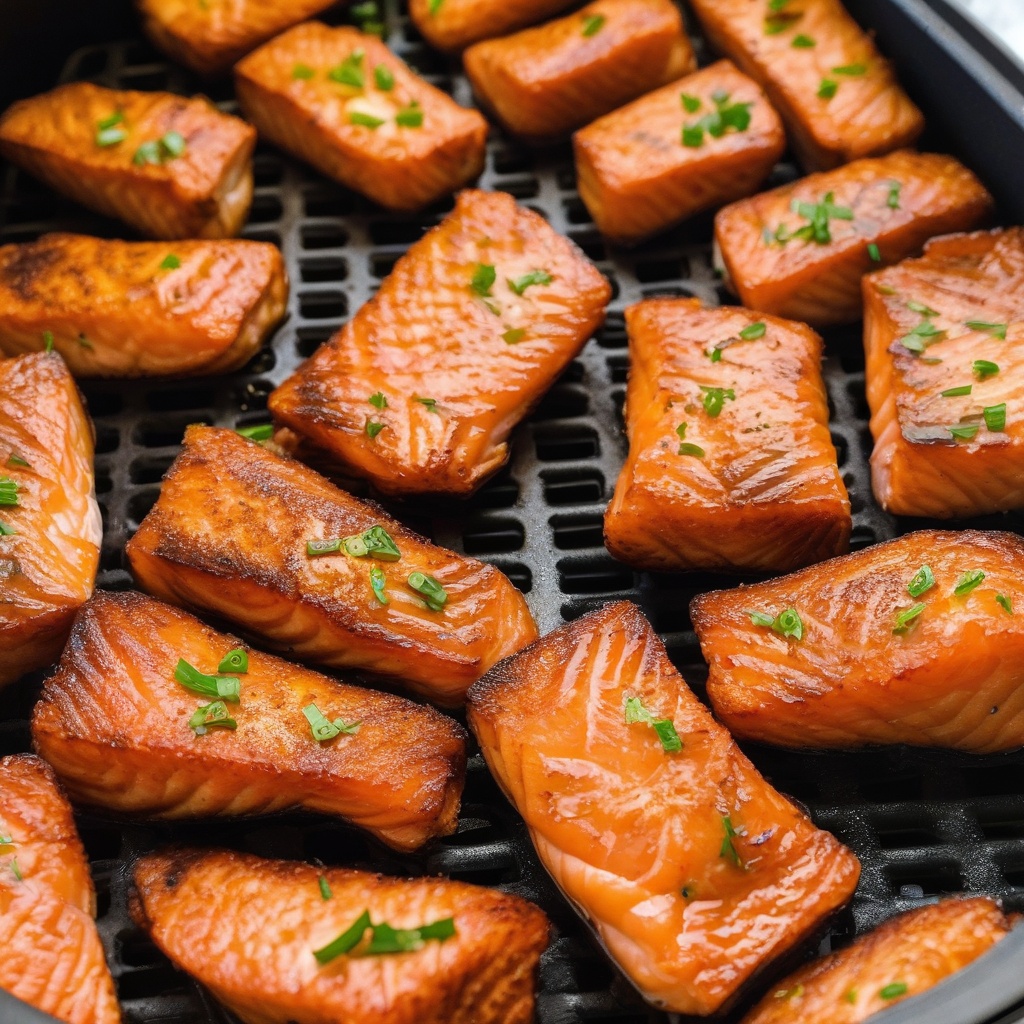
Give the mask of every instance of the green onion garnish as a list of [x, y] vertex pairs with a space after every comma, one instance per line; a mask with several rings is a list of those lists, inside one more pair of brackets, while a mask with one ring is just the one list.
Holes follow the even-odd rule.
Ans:
[[320, 964], [326, 964], [341, 955], [349, 953], [359, 945], [368, 929], [372, 932], [366, 951], [367, 956], [407, 952], [418, 950], [429, 940], [445, 941], [456, 934], [454, 919], [450, 917], [412, 929], [396, 929], [386, 923], [372, 924], [369, 911], [365, 910], [354, 923], [333, 941], [321, 949], [314, 951], [314, 955]]
[[792, 638], [798, 641], [802, 640], [804, 629], [801, 617], [797, 611], [792, 607], [785, 610], [776, 617], [757, 611], [748, 611], [747, 613], [753, 625], [766, 627], [787, 638]]
[[252, 426], [238, 428], [234, 431], [241, 436], [250, 440], [258, 442], [262, 442], [271, 438], [274, 432], [273, 424], [261, 424]]
[[385, 424], [381, 422], [370, 419], [368, 419], [365, 425], [365, 434], [371, 439], [375, 439], [384, 428]]
[[127, 139], [127, 131], [121, 125], [124, 120], [123, 113], [119, 111], [102, 119], [97, 122], [97, 130], [95, 136], [95, 145], [106, 148], [117, 144]]
[[1004, 611], [1009, 615], [1013, 615], [1012, 599], [1001, 593], [995, 596], [995, 600]]
[[970, 395], [972, 391], [972, 385], [969, 384], [946, 389], [939, 393], [941, 397], [958, 397]]
[[448, 599], [448, 595], [437, 579], [421, 572], [412, 572], [408, 578], [408, 585], [423, 596], [428, 608], [436, 612], [442, 611]]
[[228, 652], [219, 663], [218, 668], [218, 673], [237, 674], [245, 674], [248, 670], [248, 655], [245, 649], [241, 648], [235, 648]]
[[19, 506], [18, 492], [21, 486], [16, 481], [9, 477], [0, 477], [0, 506], [14, 507]]
[[887, 985], [880, 989], [878, 994], [883, 999], [889, 1000], [905, 994], [908, 990], [908, 985], [903, 982], [895, 982]]
[[364, 88], [365, 78], [362, 66], [365, 52], [357, 49], [338, 65], [328, 72], [328, 79], [353, 88], [360, 89]]
[[11, 451], [7, 460], [7, 465], [12, 467], [25, 468], [31, 468], [30, 463], [15, 451]]
[[857, 989], [849, 989], [844, 994], [842, 998], [846, 1002], [850, 1004], [855, 1004], [857, 999]]
[[502, 333], [502, 339], [508, 344], [515, 344], [522, 340], [526, 333], [526, 328], [511, 328]]
[[237, 729], [237, 722], [231, 716], [223, 700], [219, 700], [199, 707], [189, 719], [188, 725], [198, 736], [205, 735], [210, 728], [216, 727], [227, 728], [233, 730]]
[[911, 597], [918, 597], [930, 590], [935, 584], [935, 579], [932, 571], [928, 565], [922, 565], [906, 587]]
[[491, 289], [495, 282], [496, 278], [496, 270], [493, 265], [485, 264], [477, 264], [474, 270], [470, 285], [471, 289], [478, 295], [483, 297], [487, 297], [491, 295]]
[[803, 34], [798, 34], [793, 40], [791, 44], [793, 48], [812, 48], [816, 46], [816, 41], [810, 36]]
[[390, 603], [389, 599], [386, 595], [386, 577], [383, 571], [379, 567], [375, 566], [371, 568], [369, 573], [371, 588], [378, 602], [384, 606]]
[[909, 628], [926, 609], [926, 604], [921, 602], [899, 612], [896, 616], [892, 632], [895, 634], [902, 634], [907, 632]]
[[630, 697], [626, 700], [624, 710], [626, 725], [641, 723], [648, 725], [656, 732], [665, 753], [675, 753], [682, 750], [683, 744], [670, 718], [655, 718], [652, 714], [643, 704], [639, 697]]
[[838, 82], [833, 79], [827, 78], [823, 78], [820, 83], [817, 92], [817, 96], [823, 99], [830, 100], [835, 96], [838, 89]]
[[395, 121], [399, 126], [408, 127], [422, 127], [424, 116], [421, 106], [417, 100], [412, 100], [408, 106], [399, 110], [396, 115]]
[[164, 258], [160, 264], [160, 269], [167, 270], [180, 268], [181, 264], [180, 258], [175, 254], [171, 253]]
[[972, 365], [973, 373], [977, 376], [979, 380], [983, 380], [991, 376], [997, 375], [1001, 368], [996, 363], [986, 360], [975, 360]]
[[698, 126], [685, 126], [682, 128], [681, 139], [682, 145], [688, 148], [698, 148], [703, 145], [704, 135], [703, 127]]
[[698, 97], [684, 93], [681, 93], [681, 101], [684, 108], [688, 113], [694, 113], [699, 109], [703, 102]]
[[22, 882], [24, 878], [17, 861], [17, 857], [13, 857], [9, 866], [16, 880]]
[[2, 520], [0, 520], [0, 537], [17, 535], [17, 531], [8, 524]]
[[333, 894], [328, 882], [326, 878], [321, 875], [318, 880], [319, 890], [323, 901], [327, 901], [331, 899]]
[[732, 862], [735, 867], [743, 869], [745, 866], [735, 846], [734, 841], [737, 834], [731, 821], [731, 816], [723, 816], [722, 821], [723, 828], [725, 835], [720, 848], [720, 852], [719, 856]]
[[726, 400], [735, 400], [735, 394], [733, 389], [726, 389], [717, 387], [699, 386], [703, 393], [702, 402], [706, 414], [713, 419], [720, 415]]
[[929, 321], [925, 320], [912, 329], [908, 334], [899, 339], [900, 343], [911, 352], [919, 354], [927, 347], [945, 336], [946, 331], [938, 328]]
[[341, 550], [342, 541], [339, 537], [334, 539], [311, 540], [306, 542], [306, 552], [308, 556], [315, 557], [337, 553]]
[[437, 405], [437, 400], [432, 398], [415, 397], [414, 400], [426, 407], [428, 411], [440, 415], [436, 407]]
[[551, 275], [545, 271], [541, 270], [535, 270], [514, 280], [510, 279], [506, 279], [509, 287], [515, 294], [522, 296], [527, 288], [534, 285], [546, 285], [551, 283], [553, 279]]
[[387, 399], [381, 391], [377, 391], [368, 398], [368, 402], [373, 406], [379, 410], [382, 410], [388, 406]]
[[849, 76], [860, 76], [865, 74], [868, 69], [866, 64], [862, 63], [856, 63], [847, 65], [837, 66], [832, 69], [833, 74]]
[[954, 589], [954, 595], [958, 597], [963, 597], [968, 595], [972, 592], [982, 583], [986, 576], [985, 572], [979, 569], [975, 569], [966, 572], [961, 575]]
[[1006, 323], [999, 323], [974, 320], [965, 322], [965, 326], [972, 330], [981, 331], [987, 333], [1001, 340], [1005, 340], [1008, 326]]
[[187, 689], [202, 695], [230, 701], [237, 703], [240, 699], [240, 680], [236, 677], [204, 674], [183, 659], [179, 659], [174, 674], [174, 679]]
[[699, 458], [704, 458], [706, 454], [705, 450], [696, 444], [685, 442], [679, 445], [677, 454], [681, 456], [691, 456]]
[[377, 64], [374, 69], [375, 86], [382, 91], [390, 91], [394, 88], [395, 82], [394, 75], [386, 65], [382, 64]]
[[974, 438], [979, 429], [978, 424], [966, 423], [962, 423], [947, 427], [952, 437], [958, 440], [970, 440]]
[[1005, 431], [1006, 421], [1006, 402], [983, 408], [983, 416], [987, 429], [992, 432], [1001, 432]]
[[54, 337], [52, 331], [46, 330], [42, 332], [42, 336], [44, 343], [44, 349], [46, 353], [52, 353], [54, 350]]
[[303, 63], [297, 63], [293, 66], [292, 73], [292, 80], [309, 80], [314, 77], [315, 73], [313, 68]]
[[880, 250], [877, 244], [872, 242], [868, 244], [867, 251], [870, 259], [874, 262], [881, 262], [882, 256], [881, 258]]
[[348, 536], [341, 541], [345, 553], [353, 557], [373, 557], [383, 561], [390, 562], [400, 560], [401, 554], [394, 540], [384, 527], [378, 524], [371, 527], [361, 534]]
[[584, 17], [582, 31], [583, 37], [590, 37], [596, 34], [602, 28], [606, 21], [605, 15], [592, 15]]
[[430, 16], [435, 16], [442, 4], [444, 0], [429, 0], [429, 12]]
[[765, 335], [766, 331], [766, 326], [765, 322], [759, 321], [750, 324], [742, 329], [739, 333], [739, 338], [746, 341], [759, 339]]
[[793, 199], [791, 203], [791, 209], [807, 220], [807, 224], [792, 232], [781, 223], [773, 234], [768, 232], [767, 242], [776, 241], [784, 245], [792, 239], [812, 241], [818, 244], [829, 244], [832, 240], [830, 221], [834, 219], [851, 221], [855, 218], [851, 208], [834, 204], [834, 192], [825, 193], [821, 203], [808, 203]]
[[303, 714], [309, 724], [314, 739], [318, 742], [325, 742], [342, 734], [353, 735], [358, 732], [361, 724], [360, 722], [348, 723], [339, 718], [332, 722], [319, 710], [315, 704], [311, 703], [303, 709]]
[[186, 141], [180, 133], [174, 130], [170, 130], [157, 140], [152, 140], [142, 143], [137, 149], [133, 157], [133, 163], [140, 166], [146, 164], [160, 165], [171, 159], [181, 156], [186, 150], [187, 146]]
[[360, 111], [350, 111], [348, 117], [349, 124], [375, 129], [385, 123], [385, 120]]
[[898, 181], [893, 180], [890, 184], [887, 199], [887, 207], [894, 209], [900, 209], [900, 193], [903, 185]]
[[790, 989], [784, 989], [775, 991], [773, 998], [789, 1000], [796, 998], [800, 998], [805, 992], [803, 984], [798, 984]]
[[711, 97], [716, 109], [692, 125], [682, 128], [682, 142], [685, 147], [696, 148], [703, 144], [704, 131], [714, 138], [721, 138], [730, 128], [741, 133], [750, 127], [752, 102], [743, 102], [729, 103], [729, 93], [717, 92]]
[[371, 927], [371, 919], [368, 909], [364, 911], [354, 923], [331, 942], [320, 949], [314, 951], [313, 954], [320, 964], [326, 964], [338, 957], [349, 952], [357, 946], [362, 939], [367, 929]]

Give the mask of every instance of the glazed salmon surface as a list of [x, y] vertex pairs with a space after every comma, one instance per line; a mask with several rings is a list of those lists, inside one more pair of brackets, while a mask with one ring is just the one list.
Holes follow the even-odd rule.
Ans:
[[[708, 1014], [723, 1008], [761, 967], [808, 936], [851, 896], [859, 874], [857, 858], [770, 787], [687, 687], [669, 661], [663, 645], [635, 605], [617, 601], [566, 625], [499, 665], [469, 691], [469, 721], [493, 774], [524, 818], [541, 860], [563, 892], [591, 923], [607, 951], [652, 1005], [673, 1012]], [[670, 720], [682, 745], [675, 753], [664, 749], [657, 730], [641, 720], [628, 724], [630, 701], [637, 701], [654, 720]]]
[[37, 757], [22, 754], [0, 758], [0, 932], [3, 936], [3, 954], [0, 958], [0, 989], [69, 1024], [117, 1024], [121, 1019], [113, 984], [94, 921], [95, 895], [84, 850], [75, 828], [71, 809], [59, 788], [52, 770]]
[[0, 361], [0, 687], [52, 662], [62, 648], [77, 609], [91, 595], [97, 570], [102, 530], [100, 513], [94, 497], [93, 431], [70, 373], [60, 356], [40, 353]]
[[370, 301], [357, 314], [269, 397], [273, 417], [337, 459], [351, 475], [368, 478], [379, 492], [395, 495], [430, 493], [468, 495], [509, 459], [508, 437], [601, 324], [611, 292], [607, 281], [570, 241], [555, 233], [539, 215], [518, 206], [509, 194], [467, 191], [458, 195], [454, 212], [407, 251]]
[[846, 552], [852, 525], [849, 500], [839, 472], [828, 426], [828, 403], [821, 375], [822, 340], [806, 326], [732, 307], [705, 309], [697, 299], [650, 299], [626, 309], [631, 359], [625, 414], [631, 447], [605, 518], [605, 542], [612, 555], [637, 568], [653, 570], [725, 569], [785, 571]]
[[871, 459], [873, 490], [882, 507], [897, 514], [943, 518], [980, 515], [1024, 506], [1024, 359], [1018, 349], [1024, 330], [1024, 231], [1018, 228], [938, 238], [926, 245], [925, 255], [863, 278], [868, 393], [875, 446]]
[[235, 85], [241, 108], [263, 137], [314, 166], [318, 171], [394, 210], [415, 210], [447, 195], [479, 175], [484, 166], [487, 123], [479, 112], [461, 107], [446, 94], [420, 78], [376, 37], [349, 27], [333, 28], [311, 21], [291, 29], [242, 60], [235, 68]]
[[569, 0], [518, 0], [514, 3], [507, 3], [500, 0], [409, 0], [409, 14], [416, 28], [432, 47], [445, 51], [457, 51], [479, 40], [498, 37], [536, 23], [559, 13], [571, 5]]
[[786, 149], [782, 124], [759, 86], [727, 61], [721, 61], [651, 93], [599, 119], [576, 133], [573, 139], [580, 195], [602, 233], [615, 240], [630, 244], [699, 212], [754, 193]]
[[289, 285], [280, 251], [272, 244], [242, 240], [135, 243], [68, 234], [47, 234], [37, 241], [0, 247], [0, 352], [10, 355], [42, 350], [50, 340], [76, 377], [128, 377], [229, 372], [244, 366], [284, 315]]
[[880, 55], [869, 34], [861, 29], [838, 0], [788, 0], [772, 3], [767, 0], [691, 0], [711, 44], [764, 86], [773, 104], [786, 122], [790, 143], [807, 171], [826, 170], [858, 158], [881, 155], [912, 144], [924, 129], [923, 115], [901, 88], [889, 63]]
[[[467, 687], [496, 661], [534, 640], [537, 630], [523, 597], [497, 569], [432, 545], [370, 505], [364, 504], [297, 462], [279, 456], [229, 430], [193, 426], [185, 433], [185, 448], [166, 475], [160, 497], [126, 548], [132, 570], [144, 588], [162, 599], [215, 614], [298, 658], [334, 667], [359, 668], [399, 680], [404, 686], [446, 707], [462, 704]], [[306, 544], [357, 538], [374, 527], [383, 527], [401, 555], [394, 562], [373, 555], [352, 556], [343, 549], [323, 555], [309, 555]], [[433, 610], [407, 580], [418, 573], [436, 581], [443, 606]], [[379, 598], [374, 588], [375, 573], [381, 578]]]
[[165, 92], [116, 91], [80, 81], [13, 104], [0, 118], [0, 154], [82, 205], [128, 223], [146, 236], [156, 238], [223, 238], [238, 234], [248, 214], [253, 190], [251, 159], [257, 131], [238, 118], [220, 112], [205, 97], [188, 98]]
[[511, 133], [536, 141], [558, 138], [639, 96], [696, 69], [696, 60], [677, 7], [669, 0], [596, 0], [571, 15], [506, 37], [478, 42], [464, 53], [464, 67], [477, 95]]
[[[548, 922], [539, 908], [515, 896], [444, 878], [399, 879], [366, 872], [271, 860], [225, 851], [173, 850], [146, 855], [136, 863], [131, 914], [175, 964], [196, 978], [246, 1024], [526, 1024], [533, 1020], [533, 988], [539, 957], [548, 940]], [[450, 918], [455, 933], [444, 940], [425, 940], [421, 949], [386, 955], [366, 952], [366, 939], [349, 955], [343, 954], [322, 966], [313, 955], [354, 924], [365, 909], [375, 926], [384, 923], [398, 929], [414, 929]]]
[[925, 991], [978, 958], [1009, 933], [1018, 914], [1008, 918], [993, 899], [980, 897], [946, 900], [899, 915], [840, 950], [818, 960], [787, 977], [744, 1018], [742, 1024], [857, 1024], [902, 1000]]
[[197, 3], [192, 0], [135, 0], [142, 17], [144, 29], [154, 44], [178, 62], [203, 75], [212, 76], [225, 71], [252, 49], [293, 25], [332, 6], [334, 0], [231, 0], [227, 3], [213, 2]]
[[[225, 654], [239, 647], [238, 639], [209, 629], [192, 616], [140, 594], [97, 594], [80, 613], [56, 673], [47, 681], [32, 722], [35, 746], [56, 769], [76, 800], [121, 812], [163, 818], [272, 812], [297, 806], [343, 817], [396, 848], [408, 851], [455, 829], [466, 759], [463, 730], [448, 717], [399, 697], [344, 684], [262, 653], [249, 651], [247, 671], [222, 673], [240, 680], [240, 701], [224, 705], [236, 728], [210, 727], [201, 735], [190, 726], [190, 717], [215, 699], [186, 688], [175, 677], [180, 658], [204, 674], [215, 674]], [[319, 742], [303, 711], [312, 704], [331, 722], [341, 719], [351, 731]]]
[[857, 161], [836, 170], [813, 175], [725, 207], [715, 218], [715, 241], [730, 287], [748, 307], [821, 326], [854, 321], [861, 316], [861, 279], [866, 272], [917, 254], [928, 239], [942, 233], [976, 228], [992, 217], [993, 199], [973, 173], [950, 156], [901, 151], [882, 157]]
[[[987, 753], [1024, 746], [1024, 632], [1018, 612], [1024, 605], [1021, 573], [1024, 566], [1024, 539], [1008, 533], [921, 531], [768, 582], [701, 595], [691, 603], [691, 614], [710, 672], [707, 690], [717, 716], [735, 736], [791, 747], [843, 748], [875, 743], [901, 743]], [[799, 637], [752, 621], [751, 612], [774, 620], [792, 608], [802, 623]]]

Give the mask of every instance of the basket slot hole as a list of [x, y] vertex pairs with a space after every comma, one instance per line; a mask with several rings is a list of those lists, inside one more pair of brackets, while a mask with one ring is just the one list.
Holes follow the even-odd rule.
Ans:
[[686, 276], [684, 262], [681, 258], [662, 258], [660, 259], [638, 260], [634, 265], [634, 272], [638, 281], [642, 284], [665, 281], [674, 281]]
[[325, 224], [315, 224], [313, 225], [304, 225], [300, 231], [300, 236], [302, 248], [310, 250], [343, 247], [348, 241], [347, 233], [339, 225]]
[[597, 457], [600, 453], [600, 446], [598, 436], [595, 430], [587, 426], [574, 425], [556, 429], [548, 427], [535, 431], [535, 440], [537, 455], [541, 461], [562, 461]]
[[272, 186], [280, 183], [284, 174], [284, 165], [280, 158], [273, 154], [269, 153], [257, 153], [254, 157], [253, 162], [254, 184], [258, 187]]
[[188, 383], [183, 386], [176, 384], [166, 389], [148, 391], [145, 396], [146, 407], [152, 412], [178, 411], [208, 408], [216, 404], [219, 393], [218, 388]]
[[1019, 795], [1021, 791], [1020, 777], [1013, 771], [1008, 771], [1004, 766], [988, 766], [984, 767], [966, 767], [963, 772], [963, 778], [969, 795], [974, 796]]
[[481, 509], [493, 509], [510, 508], [516, 504], [519, 498], [519, 486], [514, 480], [507, 476], [503, 478], [494, 479], [485, 484], [469, 502], [470, 507]]
[[306, 259], [300, 261], [300, 275], [303, 282], [310, 283], [341, 281], [348, 277], [348, 268], [347, 261], [340, 257], [326, 256]]
[[505, 553], [520, 550], [524, 544], [525, 535], [523, 526], [517, 520], [503, 519], [489, 521], [466, 529], [463, 535], [463, 545], [466, 553], [474, 556], [495, 553]]
[[325, 342], [335, 333], [335, 328], [331, 325], [326, 325], [299, 328], [297, 332], [297, 351], [304, 357], [309, 357]]
[[580, 417], [587, 414], [589, 405], [586, 392], [580, 389], [556, 386], [543, 398], [533, 415], [534, 420], [545, 420]]
[[280, 199], [273, 195], [256, 195], [253, 201], [249, 216], [250, 223], [258, 223], [273, 222], [279, 220], [283, 214], [283, 208]]
[[346, 316], [348, 312], [348, 305], [346, 296], [341, 291], [329, 291], [302, 293], [299, 298], [300, 302], [300, 314], [303, 318], [312, 320], [323, 319], [336, 319]]
[[597, 470], [583, 469], [541, 473], [546, 503], [552, 506], [586, 504], [604, 501], [605, 483], [603, 475]]
[[158, 420], [147, 420], [139, 424], [134, 431], [134, 439], [137, 444], [149, 448], [159, 448], [179, 445], [182, 441], [187, 426], [198, 423], [212, 426], [212, 419], [208, 416], [194, 417], [173, 416]]
[[131, 484], [149, 484], [160, 483], [173, 461], [173, 455], [159, 458], [146, 458], [137, 460], [132, 463], [129, 474]]
[[509, 175], [530, 172], [533, 168], [533, 161], [532, 154], [523, 146], [521, 149], [503, 148], [495, 151], [492, 158], [492, 165], [497, 175]]
[[876, 833], [879, 844], [883, 849], [900, 849], [925, 847], [939, 844], [943, 841], [934, 831], [921, 827], [906, 827], [902, 828], [893, 828], [877, 829]]
[[628, 590], [634, 586], [634, 575], [631, 569], [612, 560], [610, 556], [601, 556], [583, 560], [561, 560], [556, 567], [559, 575], [560, 587], [563, 593], [573, 595], [610, 593]]
[[925, 897], [959, 892], [964, 889], [964, 879], [958, 865], [952, 861], [938, 864], [889, 866], [886, 872], [892, 886], [892, 892], [894, 896], [899, 894], [903, 886], [910, 885], [919, 886]]
[[988, 817], [979, 816], [978, 824], [986, 839], [991, 840], [1024, 839], [1024, 814], [1005, 814], [1000, 816]]
[[612, 356], [607, 359], [607, 365], [612, 383], [617, 384], [623, 384], [627, 381], [629, 365], [629, 360], [627, 356], [623, 355], [621, 356]]
[[103, 454], [115, 451], [120, 446], [120, 431], [115, 428], [99, 424], [96, 424], [96, 435], [95, 450], [96, 454]]
[[304, 207], [306, 215], [310, 217], [333, 217], [350, 215], [355, 210], [355, 198], [353, 194], [339, 190], [330, 190], [324, 189], [313, 189], [307, 192], [304, 197]]
[[589, 548], [599, 548], [603, 546], [603, 518], [599, 515], [573, 517], [553, 517], [551, 521], [555, 546], [562, 550], [577, 550]]

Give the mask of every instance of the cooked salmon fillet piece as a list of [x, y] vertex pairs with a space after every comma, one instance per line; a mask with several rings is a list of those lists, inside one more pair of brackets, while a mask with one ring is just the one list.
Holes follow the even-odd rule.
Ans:
[[396, 679], [409, 689], [447, 707], [462, 704], [467, 687], [497, 661], [535, 639], [537, 630], [523, 597], [498, 569], [430, 544], [373, 506], [359, 501], [298, 462], [279, 456], [229, 430], [194, 426], [186, 431], [183, 452], [168, 471], [158, 500], [126, 548], [132, 570], [145, 589], [165, 600], [213, 613], [298, 658], [338, 668], [358, 668]]
[[1009, 933], [1019, 915], [1006, 916], [994, 900], [984, 897], [949, 899], [896, 916], [847, 946], [800, 969], [777, 985], [743, 1020], [741, 1024], [857, 1024], [900, 1001], [923, 992], [980, 957]]
[[693, 569], [786, 571], [846, 552], [852, 527], [850, 505], [828, 429], [828, 402], [821, 374], [822, 340], [804, 325], [733, 307], [703, 308], [698, 299], [649, 299], [626, 309], [630, 362], [625, 419], [631, 447], [605, 518], [605, 543], [615, 557], [637, 568], [668, 571]]
[[853, 892], [860, 871], [856, 857], [776, 791], [760, 775], [690, 690], [672, 665], [661, 642], [636, 606], [617, 601], [558, 629], [497, 666], [470, 689], [468, 718], [490, 769], [525, 820], [541, 860], [563, 892], [594, 927], [603, 946], [650, 1003], [669, 1012], [708, 1015], [726, 1007], [760, 968], [813, 933]]
[[198, 3], [193, 0], [136, 0], [146, 33], [156, 46], [177, 61], [203, 76], [212, 76], [222, 73], [255, 47], [288, 28], [331, 7], [336, 0], [236, 0]]
[[76, 612], [92, 592], [98, 566], [102, 531], [100, 512], [94, 496], [93, 429], [74, 382], [63, 360], [58, 355], [38, 353], [0, 361], [0, 612], [0, 687], [52, 662], [62, 649]]
[[901, 151], [883, 157], [860, 160], [832, 171], [812, 175], [723, 208], [715, 218], [715, 243], [730, 287], [748, 307], [821, 326], [852, 322], [861, 316], [861, 279], [865, 273], [919, 253], [927, 239], [939, 234], [976, 228], [990, 219], [994, 208], [992, 197], [971, 171], [949, 156]]
[[[46, 683], [32, 720], [35, 746], [54, 767], [76, 800], [128, 814], [164, 818], [265, 813], [298, 807], [344, 817], [398, 850], [413, 850], [434, 836], [455, 831], [466, 760], [464, 731], [449, 717], [399, 697], [338, 682], [275, 657], [242, 648], [235, 637], [216, 632], [188, 614], [137, 593], [97, 593], [79, 614], [57, 672]], [[181, 682], [181, 659], [201, 674], [237, 678], [236, 701], [229, 697], [207, 714], [198, 713], [219, 701], [215, 692], [206, 696]], [[218, 669], [230, 651], [245, 650], [245, 670]], [[320, 739], [310, 718], [328, 723]], [[217, 728], [217, 720], [236, 724]]]
[[350, 27], [332, 28], [318, 22], [308, 22], [289, 30], [242, 60], [234, 70], [239, 104], [263, 137], [308, 163], [327, 176], [393, 210], [412, 211], [440, 199], [478, 176], [484, 167], [487, 124], [480, 112], [459, 106], [448, 95], [421, 79], [378, 38]]
[[863, 279], [867, 391], [875, 446], [871, 458], [873, 491], [882, 507], [897, 514], [943, 518], [970, 516], [1024, 507], [1024, 358], [1018, 348], [1024, 333], [1024, 229], [1014, 228], [939, 238], [928, 243], [923, 258], [906, 261]]
[[431, 46], [444, 51], [458, 51], [477, 41], [505, 35], [548, 18], [571, 6], [570, 0], [518, 0], [514, 3], [507, 3], [500, 0], [410, 0], [408, 7], [410, 16], [415, 26]]
[[601, 324], [611, 292], [608, 282], [571, 242], [553, 231], [539, 214], [520, 208], [509, 194], [475, 191], [460, 192], [452, 214], [407, 250], [371, 300], [269, 397], [273, 417], [331, 455], [353, 476], [368, 478], [379, 492], [394, 495], [432, 493], [467, 496], [509, 459], [508, 437]]
[[509, 132], [532, 141], [544, 142], [563, 136], [632, 99], [696, 69], [696, 60], [678, 8], [669, 0], [596, 0], [571, 15], [503, 38], [481, 41], [464, 53], [464, 66], [475, 92]]
[[129, 242], [69, 234], [46, 234], [36, 241], [0, 247], [0, 352], [10, 355], [43, 349], [50, 343], [64, 358], [75, 377], [138, 377], [229, 372], [245, 365], [285, 314], [289, 283], [280, 251], [269, 243], [242, 240], [180, 241], [175, 243]]
[[838, 0], [701, 0], [691, 3], [713, 47], [733, 60], [741, 69], [761, 83], [786, 123], [789, 140], [798, 158], [808, 171], [829, 169], [858, 158], [881, 155], [913, 144], [924, 128], [924, 117], [900, 86], [889, 62], [878, 52], [871, 35], [861, 29]]
[[69, 1024], [118, 1024], [121, 1018], [113, 983], [94, 921], [95, 895], [86, 857], [67, 802], [50, 767], [37, 757], [21, 754], [0, 758], [0, 933], [4, 936], [0, 968], [0, 989]]
[[691, 616], [710, 672], [707, 691], [717, 715], [735, 736], [790, 747], [839, 748], [898, 743], [987, 753], [1024, 746], [1024, 587], [1024, 539], [1008, 533], [921, 531], [771, 581], [697, 596], [691, 604]]
[[[528, 901], [493, 890], [443, 878], [399, 879], [357, 870], [324, 868], [224, 851], [172, 850], [145, 855], [135, 864], [131, 914], [173, 962], [198, 980], [246, 1024], [527, 1024], [533, 1020], [534, 986], [539, 957], [548, 942], [549, 925], [543, 912]], [[349, 933], [348, 952], [326, 949], [343, 933]]]
[[614, 240], [630, 244], [700, 212], [751, 194], [758, 189], [786, 148], [782, 124], [759, 86], [727, 61], [719, 61], [614, 111], [577, 132], [573, 138], [579, 193], [601, 233]]
[[189, 98], [165, 92], [117, 91], [79, 81], [13, 104], [0, 117], [0, 154], [65, 195], [98, 212], [122, 220], [146, 236], [156, 238], [222, 238], [237, 235], [248, 214], [253, 194], [252, 157], [257, 131], [238, 118], [222, 113], [203, 97]]

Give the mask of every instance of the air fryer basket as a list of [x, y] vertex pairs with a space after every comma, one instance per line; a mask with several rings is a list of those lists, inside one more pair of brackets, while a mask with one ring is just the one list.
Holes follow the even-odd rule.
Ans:
[[[612, 281], [614, 295], [607, 322], [517, 433], [510, 465], [466, 503], [396, 508], [398, 515], [439, 543], [496, 564], [526, 594], [543, 633], [611, 599], [630, 598], [643, 606], [688, 682], [702, 695], [706, 671], [686, 610], [693, 594], [736, 582], [722, 577], [642, 574], [614, 561], [602, 547], [602, 514], [626, 451], [620, 416], [628, 364], [622, 309], [648, 295], [695, 295], [707, 303], [730, 302], [709, 265], [711, 217], [702, 217], [634, 251], [612, 250], [596, 232], [575, 190], [570, 149], [531, 151], [492, 131], [482, 187], [510, 192], [578, 244]], [[128, 1024], [221, 1024], [232, 1019], [151, 945], [126, 915], [127, 868], [137, 854], [173, 840], [228, 846], [268, 856], [311, 859], [401, 874], [439, 873], [519, 894], [542, 905], [556, 925], [555, 939], [541, 961], [539, 1007], [540, 1024], [652, 1024], [669, 1019], [647, 1008], [607, 961], [537, 862], [520, 819], [502, 797], [477, 752], [471, 759], [459, 831], [415, 856], [398, 856], [343, 825], [308, 815], [173, 825], [125, 823], [86, 813], [78, 817], [99, 893], [99, 922]], [[233, 427], [265, 422], [267, 394], [368, 299], [402, 252], [449, 209], [450, 203], [413, 217], [388, 214], [265, 145], [255, 158], [256, 196], [244, 237], [275, 242], [284, 253], [292, 283], [288, 319], [269, 346], [236, 375], [189, 381], [87, 384], [84, 388], [97, 429], [97, 489], [105, 526], [99, 587], [130, 587], [123, 546], [153, 502], [187, 423], [201, 422]], [[855, 897], [820, 944], [821, 953], [901, 910], [960, 891], [1000, 896], [1009, 910], [1024, 910], [1024, 776], [1019, 755], [980, 758], [900, 748], [849, 754], [792, 753], [753, 746], [747, 750], [767, 777], [858, 853], [864, 872]], [[874, 28], [930, 119], [929, 148], [948, 148], [966, 160], [996, 192], [1008, 223], [1024, 215], [1015, 179], [1024, 156], [1024, 74], [938, 0], [848, 0], [852, 11]], [[872, 502], [867, 460], [870, 449], [859, 329], [828, 331], [825, 372], [832, 412], [832, 434], [854, 509], [853, 547], [863, 547], [929, 523], [891, 519]], [[883, 1015], [891, 1023], [970, 1024], [1024, 1020], [1024, 972], [1017, 967], [1024, 941], [1019, 931], [972, 969]], [[140, 36], [77, 49], [68, 59], [60, 80], [90, 79], [114, 87], [196, 92], [204, 88], [184, 71], [168, 65]], [[0, 168], [0, 242], [29, 240], [50, 229], [118, 236], [121, 228], [53, 195], [30, 177]], [[454, 63], [427, 49], [393, 0], [387, 0], [389, 44], [433, 83], [469, 105], [470, 89]], [[0, 754], [29, 749], [28, 717], [41, 681], [35, 676], [4, 692], [0, 720]], [[0, 1023], [29, 1024], [51, 1020], [0, 993]], [[1024, 532], [1024, 516], [992, 516], [970, 525]], [[204, 89], [226, 110], [235, 110], [229, 82]], [[796, 168], [784, 162], [768, 185], [793, 178]]]

